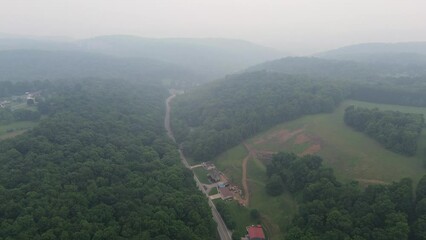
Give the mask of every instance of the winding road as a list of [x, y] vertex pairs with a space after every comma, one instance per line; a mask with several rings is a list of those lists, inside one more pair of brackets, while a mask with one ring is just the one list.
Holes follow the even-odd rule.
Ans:
[[[232, 240], [231, 233], [227, 228], [222, 218], [218, 212], [215, 206], [204, 189], [202, 184], [199, 180], [195, 174], [193, 174], [197, 186], [200, 190], [208, 199], [208, 203], [212, 210], [213, 218], [217, 224], [217, 229], [221, 240]], [[175, 143], [176, 141], [173, 132], [171, 128], [170, 119], [170, 114], [171, 108], [170, 103], [176, 96], [176, 94], [172, 94], [171, 96], [167, 98], [166, 103], [166, 112], [164, 121], [164, 125], [168, 135]], [[179, 151], [181, 161], [186, 168], [191, 169], [191, 167], [188, 163], [186, 158], [180, 148]]]

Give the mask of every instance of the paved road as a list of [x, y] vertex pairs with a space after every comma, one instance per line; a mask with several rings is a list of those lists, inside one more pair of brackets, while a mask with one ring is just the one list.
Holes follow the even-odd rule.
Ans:
[[[216, 222], [217, 224], [217, 229], [221, 240], [232, 240], [231, 233], [227, 228], [223, 220], [217, 210], [215, 206], [204, 189], [202, 184], [199, 180], [195, 174], [194, 175], [194, 179], [196, 182], [197, 187], [205, 194], [208, 199], [208, 203], [212, 210], [213, 218]], [[173, 134], [170, 123], [170, 102], [177, 96], [174, 94], [167, 98], [166, 103], [166, 111], [164, 123], [168, 136], [175, 142], [177, 142], [176, 141]], [[188, 163], [182, 151], [179, 149], [180, 158], [185, 167], [186, 167], [191, 170], [191, 166]]]

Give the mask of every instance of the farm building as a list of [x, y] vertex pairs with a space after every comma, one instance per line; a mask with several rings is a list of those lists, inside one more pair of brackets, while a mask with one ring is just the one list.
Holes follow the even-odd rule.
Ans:
[[222, 200], [225, 200], [233, 198], [233, 193], [226, 187], [220, 187], [222, 188], [218, 188], [218, 190], [221, 196]]
[[220, 172], [218, 170], [214, 169], [210, 170], [209, 169], [209, 173], [207, 175], [210, 181], [214, 183], [219, 182], [221, 180], [220, 176]]
[[210, 162], [203, 162], [202, 165], [206, 170], [212, 170], [216, 168], [214, 164]]
[[251, 240], [264, 240], [266, 239], [264, 234], [262, 226], [260, 225], [254, 226], [254, 225], [246, 228], [248, 233], [246, 237], [246, 239]]

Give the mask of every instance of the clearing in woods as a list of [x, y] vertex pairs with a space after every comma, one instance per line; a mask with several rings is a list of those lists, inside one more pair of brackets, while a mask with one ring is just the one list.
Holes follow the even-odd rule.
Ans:
[[266, 194], [264, 187], [267, 180], [265, 162], [267, 162], [266, 158], [279, 151], [291, 151], [299, 155], [312, 154], [317, 154], [323, 157], [325, 166], [332, 167], [337, 177], [342, 181], [356, 180], [365, 185], [372, 184], [384, 184], [399, 180], [404, 177], [411, 177], [416, 183], [426, 172], [422, 162], [425, 157], [426, 143], [426, 129], [423, 130], [419, 143], [417, 155], [412, 157], [403, 156], [387, 150], [374, 140], [362, 133], [354, 131], [343, 123], [343, 116], [345, 108], [350, 105], [372, 108], [376, 107], [382, 110], [390, 110], [413, 113], [423, 113], [426, 117], [426, 108], [412, 107], [370, 103], [350, 100], [344, 102], [332, 113], [305, 116], [296, 120], [280, 124], [245, 141], [247, 148], [241, 144], [223, 153], [214, 160], [216, 166], [228, 176], [236, 184], [243, 188], [249, 200], [249, 208], [258, 209], [262, 217], [262, 223], [267, 228], [272, 240], [281, 238], [281, 233], [290, 222], [297, 210], [297, 204], [289, 193], [276, 197], [272, 197]]
[[350, 105], [372, 108], [376, 107], [382, 110], [391, 110], [412, 113], [420, 113], [426, 115], [426, 108], [412, 107], [370, 103], [358, 101], [345, 101], [332, 114], [321, 114], [305, 116], [299, 119], [278, 125], [246, 141], [259, 153], [266, 152], [290, 151], [300, 155], [311, 154], [317, 154], [323, 157], [325, 165], [333, 168], [335, 173], [340, 180], [344, 181], [357, 180], [361, 183], [388, 183], [393, 181], [397, 181], [405, 177], [411, 177], [416, 183], [426, 172], [423, 164], [423, 160], [426, 156], [425, 152], [426, 148], [426, 129], [423, 130], [418, 146], [417, 156], [409, 157], [395, 153], [384, 148], [380, 144], [363, 133], [357, 132], [344, 124], [343, 117], [345, 108]]
[[5, 125], [0, 125], [0, 141], [3, 140], [10, 138], [12, 138], [25, 132], [38, 124], [37, 122], [29, 121], [19, 121], [21, 122], [17, 122]]

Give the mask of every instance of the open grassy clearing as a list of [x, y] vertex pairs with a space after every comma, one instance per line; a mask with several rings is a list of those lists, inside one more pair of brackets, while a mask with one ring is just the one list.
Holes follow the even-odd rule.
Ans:
[[[408, 157], [391, 152], [363, 133], [357, 132], [346, 126], [343, 121], [344, 109], [350, 105], [372, 108], [377, 107], [382, 110], [394, 110], [411, 113], [423, 113], [426, 117], [426, 108], [399, 106], [369, 103], [357, 101], [345, 101], [332, 113], [307, 116], [296, 120], [278, 125], [246, 141], [254, 149], [258, 152], [268, 153], [282, 151], [292, 151], [298, 154], [306, 154], [311, 153], [323, 156], [325, 165], [333, 168], [338, 178], [343, 181], [349, 181], [355, 179], [365, 184], [376, 183], [385, 183], [399, 180], [404, 177], [412, 177], [416, 183], [426, 172], [422, 162], [425, 157], [424, 149], [426, 149], [426, 129], [422, 132], [417, 155], [413, 157]], [[267, 195], [264, 187], [267, 180], [265, 166], [259, 159], [249, 158], [247, 169], [248, 182], [250, 191], [250, 208], [259, 210], [262, 216], [262, 222], [272, 239], [280, 239], [283, 233], [298, 209], [296, 202], [288, 192], [275, 198]], [[248, 153], [242, 144], [223, 153], [214, 160], [216, 166], [230, 177], [233, 182], [241, 186], [242, 168], [242, 161]], [[247, 224], [242, 220], [238, 220], [237, 224]]]
[[14, 111], [19, 109], [23, 109], [28, 110], [35, 111], [37, 110], [37, 106], [35, 105], [30, 106], [25, 102], [12, 102], [10, 108]]
[[223, 153], [213, 160], [217, 168], [225, 174], [229, 179], [233, 183], [241, 187], [242, 187], [241, 178], [242, 180], [242, 160], [246, 157], [248, 153], [245, 148], [242, 144], [239, 145]]
[[[343, 118], [344, 110], [347, 106], [352, 105], [372, 108], [377, 107], [383, 110], [395, 110], [403, 112], [416, 113], [422, 113], [426, 115], [426, 108], [400, 106], [369, 103], [357, 101], [345, 101], [336, 111], [330, 114], [322, 114], [306, 116], [296, 120], [278, 125], [254, 137], [247, 141], [258, 151], [268, 151], [272, 152], [283, 151], [292, 151], [299, 154], [304, 152], [302, 145], [308, 143], [312, 146], [316, 144], [320, 147], [309, 153], [314, 153], [323, 157], [326, 165], [333, 168], [338, 178], [344, 181], [347, 180], [357, 179], [362, 183], [376, 183], [396, 181], [404, 177], [412, 177], [416, 183], [420, 177], [426, 173], [423, 163], [425, 156], [424, 149], [426, 149], [426, 130], [423, 131], [419, 144], [419, 148], [416, 156], [410, 157], [397, 154], [387, 150], [374, 140], [362, 133], [354, 131], [344, 123]], [[306, 142], [301, 141], [300, 138], [307, 138]]]
[[211, 189], [209, 193], [209, 196], [215, 195], [219, 193], [216, 187], [212, 188]]
[[196, 167], [198, 168], [194, 168], [193, 171], [196, 175], [201, 183], [206, 184], [210, 184], [210, 180], [209, 182], [207, 175], [208, 173], [207, 169], [206, 171], [203, 167]]
[[285, 228], [291, 221], [293, 217], [297, 212], [297, 205], [293, 198], [288, 192], [276, 197], [273, 197], [267, 194], [265, 190], [265, 184], [267, 180], [265, 165], [257, 159], [251, 157], [248, 162], [247, 171], [250, 194], [250, 207], [258, 210], [261, 214], [262, 223], [268, 232], [268, 234], [272, 239], [282, 239], [282, 233]]
[[237, 226], [235, 230], [236, 231], [245, 233], [246, 231], [246, 226], [249, 226], [253, 224], [256, 224], [256, 221], [251, 218], [250, 215], [250, 210], [247, 208], [239, 205], [237, 202], [233, 201], [225, 201], [228, 206], [233, 219], [235, 220]]
[[[281, 239], [282, 235], [282, 231], [290, 222], [297, 210], [297, 206], [291, 195], [287, 193], [277, 197], [272, 197], [267, 194], [264, 187], [267, 180], [265, 165], [260, 160], [253, 158], [249, 158], [247, 165], [247, 173], [250, 196], [250, 203], [249, 208], [241, 207], [235, 202], [229, 203], [237, 224], [237, 228], [242, 229], [249, 225], [254, 223], [249, 214], [250, 209], [257, 209], [261, 215], [261, 223], [265, 228], [272, 240], [277, 239]], [[218, 169], [226, 173], [227, 176], [232, 179], [232, 182], [241, 186], [242, 172], [242, 162], [248, 153], [242, 144], [218, 156], [214, 161]], [[280, 225], [275, 224], [280, 223]]]
[[0, 140], [2, 140], [14, 137], [25, 132], [26, 131], [37, 125], [37, 122], [29, 121], [20, 121], [22, 122], [17, 122], [9, 124], [4, 125], [0, 125]]

